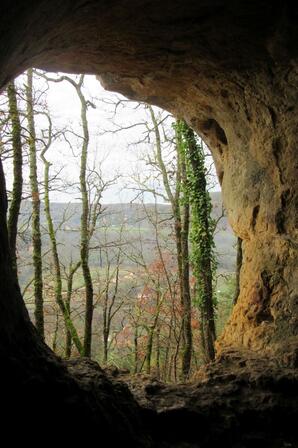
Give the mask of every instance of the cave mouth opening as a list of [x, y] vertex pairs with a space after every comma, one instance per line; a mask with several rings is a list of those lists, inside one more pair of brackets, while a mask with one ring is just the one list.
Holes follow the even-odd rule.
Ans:
[[[66, 3], [56, 11], [54, 2], [48, 11], [50, 20], [44, 21], [46, 6], [41, 2], [30, 17], [16, 5], [5, 9], [6, 39], [7, 45], [2, 53], [0, 87], [30, 65], [49, 70], [63, 70], [67, 72], [98, 73], [103, 84], [107, 89], [117, 91], [130, 98], [156, 104], [184, 118], [202, 136], [212, 150], [231, 226], [243, 242], [244, 265], [239, 298], [229, 324], [218, 346], [219, 353], [227, 347], [276, 354], [285, 360], [292, 357], [287, 351], [295, 346], [296, 334], [295, 325], [297, 291], [295, 263], [296, 247], [294, 206], [296, 202], [296, 177], [288, 160], [294, 159], [295, 135], [284, 140], [284, 136], [294, 127], [297, 90], [292, 60], [296, 60], [293, 43], [297, 31], [288, 12], [288, 5], [283, 5], [284, 21], [279, 23], [280, 13], [273, 7], [269, 12], [266, 6], [232, 10], [224, 5], [220, 15], [216, 16], [212, 4], [204, 7], [203, 20], [201, 6], [190, 3], [188, 12], [206, 23], [202, 28], [195, 26], [196, 20], [190, 21], [186, 18], [188, 29], [186, 35], [183, 20], [176, 20], [178, 16], [185, 17], [185, 11], [178, 1], [174, 9], [166, 4], [161, 7], [166, 20], [160, 21], [161, 11], [153, 1], [147, 12], [138, 9], [135, 28], [123, 25], [129, 22], [129, 12], [113, 4], [107, 13], [97, 1], [82, 4], [79, 0], [74, 6]], [[272, 79], [285, 98], [282, 110], [272, 85]], [[15, 16], [19, 21], [18, 33], [12, 33]], [[287, 123], [292, 123], [284, 129], [281, 114], [287, 115]], [[288, 343], [282, 340], [285, 328]], [[214, 19], [217, 27], [207, 25]], [[263, 278], [270, 278], [270, 284], [264, 283]], [[288, 69], [289, 76], [282, 77]], [[277, 28], [279, 39], [274, 32]]]
[[[93, 291], [92, 348], [90, 355], [102, 365], [111, 364], [135, 373], [150, 372], [166, 382], [181, 379], [180, 360], [171, 366], [171, 354], [164, 360], [164, 353], [177, 351], [174, 340], [168, 343], [173, 332], [178, 334], [179, 320], [167, 336], [169, 303], [158, 317], [158, 342], [155, 329], [149, 364], [141, 353], [146, 353], [146, 315], [146, 306], [154, 306], [158, 266], [164, 271], [159, 284], [168, 301], [178, 300], [178, 270], [176, 263], [173, 212], [175, 206], [184, 207], [187, 200], [181, 196], [174, 202], [173, 197], [178, 193], [177, 138], [174, 117], [162, 109], [149, 106], [103, 90], [96, 79], [90, 76], [45, 72], [31, 68], [16, 79], [7, 91], [8, 103], [8, 119], [11, 115], [11, 89], [15, 91], [16, 107], [21, 123], [22, 168], [16, 179], [22, 178], [22, 198], [18, 228], [20, 233], [17, 240], [17, 261], [20, 286], [31, 320], [55, 353], [62, 357], [83, 356], [84, 322], [86, 318], [86, 287], [80, 252], [82, 241], [82, 216], [84, 208], [81, 178], [83, 165], [88, 193], [87, 207], [89, 240], [88, 259]], [[221, 333], [231, 311], [234, 299], [234, 238], [225, 215], [211, 154], [203, 140], [197, 140], [204, 153], [207, 188], [211, 192], [213, 211], [212, 222], [217, 223], [215, 238], [217, 257], [217, 273], [212, 286], [218, 303], [215, 321], [217, 335]], [[193, 297], [195, 293], [193, 270], [189, 272], [193, 323], [192, 336], [194, 354], [190, 377], [204, 361], [200, 337], [200, 315]], [[16, 128], [5, 130], [7, 144], [3, 146], [3, 160], [7, 188], [9, 192], [8, 222], [12, 221], [11, 207], [14, 202], [15, 168], [9, 143]], [[215, 121], [209, 120], [204, 126], [225, 144], [223, 132]], [[140, 324], [135, 328], [129, 317], [138, 305]], [[129, 250], [135, 244], [144, 250], [139, 255], [137, 248]], [[137, 353], [132, 352], [133, 341], [138, 344]], [[113, 326], [111, 318], [106, 329], [109, 312], [113, 314]], [[140, 241], [131, 238], [137, 231]], [[167, 178], [168, 185], [164, 184], [161, 174]], [[136, 277], [145, 284], [137, 284]], [[176, 290], [169, 296], [169, 288]], [[136, 306], [129, 302], [133, 297]], [[146, 269], [142, 271], [142, 259]], [[39, 280], [43, 287], [38, 289]]]
[[[209, 6], [189, 2], [188, 14], [195, 20], [189, 20], [181, 3], [177, 1], [174, 6], [166, 4], [160, 9], [154, 1], [143, 10], [137, 7], [135, 27], [124, 26], [131, 21], [130, 10], [113, 3], [108, 11], [96, 1], [84, 3], [78, 0], [75, 5], [65, 2], [61, 8], [54, 1], [49, 8], [42, 2], [38, 3], [30, 16], [17, 5], [4, 9], [5, 35], [2, 52], [0, 84], [2, 88], [11, 79], [29, 66], [54, 71], [97, 73], [106, 88], [123, 94], [130, 98], [155, 104], [184, 118], [204, 139], [211, 149], [220, 181], [231, 226], [243, 242], [243, 272], [239, 297], [230, 322], [218, 344], [218, 352], [230, 347], [275, 355], [285, 363], [295, 364], [296, 344], [297, 289], [293, 283], [297, 273], [296, 218], [295, 205], [297, 201], [297, 178], [288, 160], [295, 159], [295, 121], [297, 90], [295, 72], [295, 45], [297, 30], [293, 21], [295, 10], [286, 3], [280, 7], [268, 5], [232, 8], [223, 3], [219, 6], [220, 14], [216, 14], [212, 2]], [[3, 308], [6, 315], [16, 315], [13, 310], [9, 311], [4, 303]], [[18, 20], [18, 33], [13, 32], [16, 16]], [[3, 279], [8, 275], [4, 269]], [[282, 337], [286, 333], [287, 341]]]

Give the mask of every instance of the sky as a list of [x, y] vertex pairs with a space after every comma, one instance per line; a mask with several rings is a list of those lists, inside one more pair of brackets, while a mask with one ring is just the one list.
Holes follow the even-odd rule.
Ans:
[[[84, 95], [95, 107], [88, 107], [88, 119], [90, 138], [88, 165], [90, 169], [100, 169], [105, 183], [112, 184], [103, 192], [102, 203], [126, 203], [131, 201], [136, 197], [137, 193], [135, 182], [130, 179], [147, 173], [149, 167], [145, 162], [140, 161], [141, 155], [147, 152], [153, 144], [153, 140], [143, 141], [147, 135], [147, 130], [144, 123], [148, 122], [149, 114], [144, 107], [134, 102], [129, 101], [119, 94], [105, 91], [95, 76], [86, 75], [84, 79]], [[53, 173], [58, 170], [62, 183], [57, 182], [57, 191], [51, 192], [51, 200], [58, 202], [72, 202], [79, 201], [80, 196], [77, 184], [79, 177], [79, 168], [80, 148], [82, 141], [77, 135], [81, 135], [80, 108], [80, 103], [74, 87], [66, 81], [55, 83], [51, 82], [47, 84], [44, 80], [35, 79], [34, 84], [36, 91], [36, 95], [47, 87], [46, 92], [41, 98], [42, 103], [46, 103], [51, 113], [54, 130], [69, 129], [65, 134], [67, 141], [62, 137], [55, 141], [47, 153], [47, 157], [53, 164], [51, 168]], [[36, 116], [36, 128], [45, 128], [47, 124], [42, 116]], [[12, 180], [11, 166], [6, 165], [7, 186], [10, 188]], [[145, 202], [153, 202], [154, 198], [151, 194], [145, 194]], [[17, 81], [18, 86], [24, 86], [25, 78], [21, 75]], [[39, 161], [38, 168], [40, 177], [42, 177], [43, 164]], [[172, 118], [168, 117], [166, 121], [170, 130]], [[211, 190], [219, 190], [219, 186], [216, 181]], [[57, 78], [57, 74], [48, 73], [49, 78]], [[161, 109], [155, 108], [156, 115], [162, 113]], [[167, 116], [168, 112], [163, 112], [163, 116]], [[25, 170], [25, 177], [29, 173]], [[120, 131], [120, 127], [125, 128]]]

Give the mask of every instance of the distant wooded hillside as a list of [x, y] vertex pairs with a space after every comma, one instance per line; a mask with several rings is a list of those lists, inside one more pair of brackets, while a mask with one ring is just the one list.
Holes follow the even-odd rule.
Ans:
[[[98, 246], [110, 244], [118, 240], [121, 227], [125, 240], [130, 243], [133, 241], [139, 247], [138, 239], [140, 235], [143, 240], [142, 248], [145, 252], [148, 260], [154, 259], [155, 243], [152, 233], [153, 227], [152, 222], [153, 216], [160, 221], [164, 238], [171, 235], [171, 210], [169, 204], [147, 204], [127, 203], [125, 204], [108, 204], [102, 205], [102, 212], [98, 224], [98, 229], [96, 235]], [[80, 203], [56, 203], [51, 204], [53, 220], [59, 236], [60, 245], [59, 249], [61, 256], [66, 259], [75, 259], [79, 257], [79, 235], [81, 207]], [[220, 192], [213, 192], [211, 195], [214, 219], [219, 219], [215, 236], [216, 249], [218, 254], [219, 270], [225, 272], [233, 272], [235, 267], [235, 237], [225, 215], [223, 216], [223, 206]], [[31, 213], [31, 202], [23, 201], [21, 210], [20, 223], [20, 228], [23, 237], [19, 247], [19, 256], [25, 260], [30, 254], [31, 232], [29, 224]], [[44, 229], [43, 242], [45, 255], [48, 248], [48, 241], [45, 216], [42, 204], [41, 223]], [[29, 264], [28, 267], [23, 269], [20, 277], [21, 283], [27, 281], [30, 275], [31, 269]], [[95, 266], [98, 262], [98, 251], [94, 250], [90, 260]]]

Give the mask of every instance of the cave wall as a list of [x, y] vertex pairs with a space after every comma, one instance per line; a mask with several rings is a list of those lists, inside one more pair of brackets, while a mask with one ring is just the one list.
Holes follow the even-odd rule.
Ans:
[[[297, 364], [298, 266], [297, 206], [298, 202], [297, 176], [298, 48], [297, 6], [292, 1], [193, 1], [103, 0], [99, 1], [67, 0], [63, 2], [31, 0], [25, 3], [17, 0], [1, 2], [0, 86], [4, 87], [9, 80], [30, 66], [35, 66], [43, 69], [96, 74], [107, 89], [118, 91], [131, 98], [156, 104], [187, 120], [211, 147], [222, 188], [224, 201], [233, 230], [243, 239], [243, 264], [241, 272], [241, 292], [232, 316], [218, 345], [219, 352], [228, 347], [245, 348], [277, 355], [283, 364]], [[16, 304], [11, 298], [15, 293], [2, 290], [0, 307], [6, 310], [0, 318], [6, 332], [14, 332], [15, 313], [23, 323], [26, 315], [20, 300]]]

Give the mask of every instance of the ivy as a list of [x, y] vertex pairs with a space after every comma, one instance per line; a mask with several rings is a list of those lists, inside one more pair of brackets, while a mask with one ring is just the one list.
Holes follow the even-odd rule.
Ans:
[[193, 274], [196, 280], [196, 292], [194, 300], [200, 310], [203, 327], [204, 339], [203, 346], [208, 345], [207, 353], [208, 359], [214, 359], [214, 350], [213, 346], [215, 337], [214, 312], [217, 305], [213, 287], [217, 265], [215, 254], [214, 234], [215, 222], [211, 216], [212, 205], [210, 196], [207, 190], [205, 159], [202, 143], [198, 139], [191, 128], [184, 121], [180, 120], [175, 123], [176, 133], [179, 139], [180, 149], [183, 153], [186, 165], [187, 179], [184, 187], [186, 190], [184, 194], [188, 199], [191, 207], [191, 222], [190, 239], [192, 248], [190, 258]]

